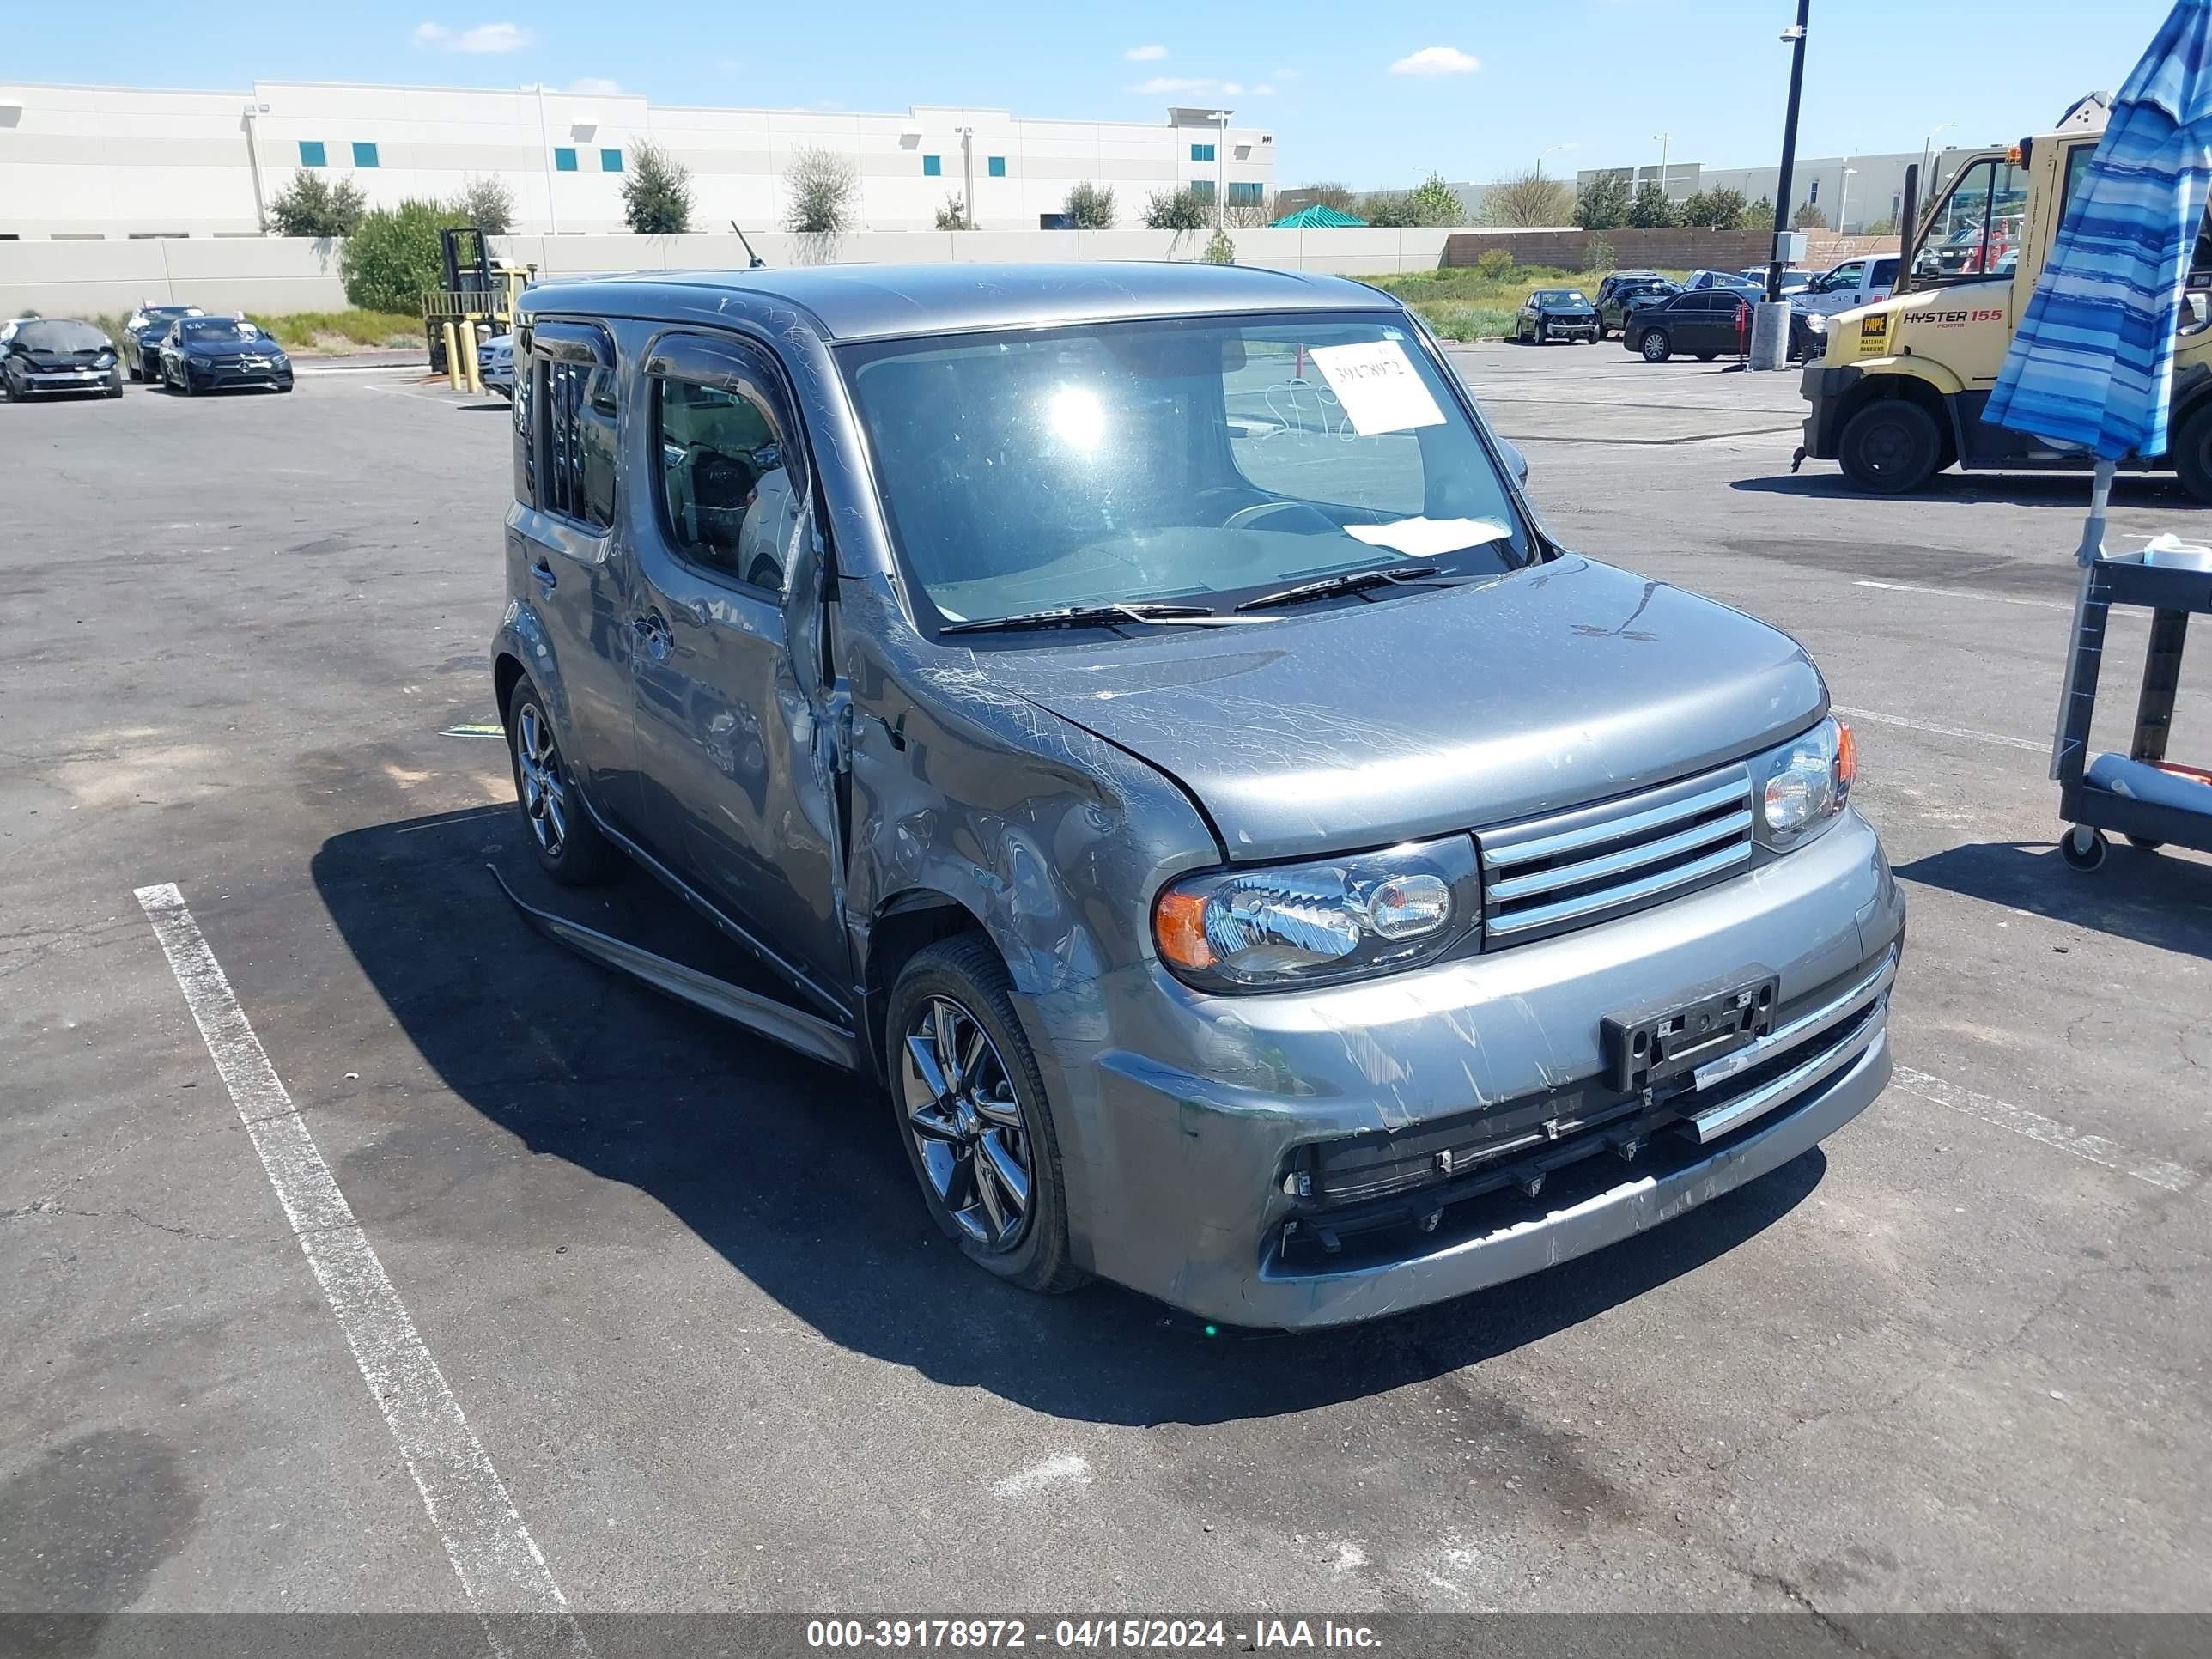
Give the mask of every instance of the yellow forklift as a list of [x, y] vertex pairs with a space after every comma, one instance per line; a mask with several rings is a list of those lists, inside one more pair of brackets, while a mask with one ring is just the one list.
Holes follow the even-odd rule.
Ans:
[[[2071, 190], [2102, 137], [2102, 110], [2085, 100], [2057, 131], [1964, 156], [1924, 216], [1912, 212], [1917, 182], [1909, 169], [1899, 282], [1888, 298], [1813, 322], [1825, 337], [1825, 352], [1805, 368], [1802, 390], [1810, 406], [1794, 469], [1808, 457], [1837, 460], [1853, 485], [1877, 494], [1909, 494], [1942, 469], [2089, 471], [2090, 460], [1981, 418], [2016, 329], [2051, 252]], [[2120, 463], [2128, 471], [2172, 471], [2197, 500], [2212, 502], [2212, 240], [2200, 234], [2177, 343], [2168, 453]]]
[[479, 327], [487, 339], [513, 331], [520, 295], [534, 276], [535, 267], [494, 259], [486, 233], [475, 226], [444, 228], [440, 231], [442, 286], [422, 295], [422, 313], [432, 371], [446, 374], [453, 389], [482, 392], [478, 365]]

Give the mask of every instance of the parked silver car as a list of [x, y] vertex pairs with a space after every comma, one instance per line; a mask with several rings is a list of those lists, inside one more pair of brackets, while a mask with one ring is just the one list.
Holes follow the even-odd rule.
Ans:
[[556, 881], [595, 882], [630, 858], [750, 945], [789, 988], [782, 1002], [717, 982], [543, 905], [540, 925], [587, 952], [884, 1087], [929, 1213], [975, 1261], [1021, 1286], [1057, 1291], [1097, 1273], [1216, 1321], [1318, 1327], [1455, 1296], [1624, 1240], [1799, 1156], [1865, 1109], [1890, 1076], [1886, 1018], [1905, 908], [1873, 831], [1850, 805], [1854, 749], [1803, 649], [1745, 614], [1567, 550], [1528, 503], [1518, 453], [1492, 433], [1432, 337], [1391, 297], [1352, 282], [1231, 266], [830, 267], [578, 281], [535, 288], [520, 328], [506, 606], [492, 659], [530, 846]]

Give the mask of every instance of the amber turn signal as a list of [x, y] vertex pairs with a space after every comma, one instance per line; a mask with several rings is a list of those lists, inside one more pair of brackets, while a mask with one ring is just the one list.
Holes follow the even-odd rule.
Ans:
[[1170, 890], [1163, 890], [1156, 904], [1155, 931], [1161, 953], [1172, 963], [1188, 969], [1203, 969], [1213, 966], [1217, 958], [1206, 938], [1205, 922], [1207, 899], [1200, 895]]
[[1847, 793], [1856, 776], [1857, 768], [1855, 738], [1848, 723], [1838, 719], [1837, 723], [1838, 737], [1836, 768], [1840, 793]]

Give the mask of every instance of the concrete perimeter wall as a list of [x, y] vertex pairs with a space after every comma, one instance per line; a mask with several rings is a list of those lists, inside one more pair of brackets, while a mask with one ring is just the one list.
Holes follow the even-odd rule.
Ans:
[[1717, 231], [1682, 228], [1656, 229], [1619, 228], [1594, 233], [1574, 228], [1502, 233], [1456, 231], [1449, 236], [1443, 259], [1447, 267], [1473, 266], [1492, 246], [1506, 246], [1520, 264], [1583, 270], [1589, 242], [1601, 238], [1613, 251], [1606, 269], [1642, 268], [1735, 270], [1768, 258], [1771, 246], [1771, 233], [1753, 231]]
[[0, 243], [0, 319], [32, 309], [51, 317], [127, 312], [140, 302], [195, 304], [211, 311], [245, 310], [265, 314], [344, 309], [347, 304], [337, 264], [339, 243], [329, 240], [244, 237], [83, 241], [28, 240]]
[[[0, 319], [33, 309], [52, 317], [120, 312], [143, 301], [267, 313], [343, 309], [347, 303], [338, 273], [339, 242], [254, 237], [219, 239], [0, 242]], [[768, 264], [1006, 262], [1194, 259], [1212, 234], [1138, 231], [861, 232], [820, 243], [777, 232], [755, 235], [752, 245]], [[1240, 264], [1358, 276], [1437, 268], [1449, 231], [1364, 228], [1353, 230], [1250, 230], [1231, 232]], [[651, 237], [622, 234], [496, 237], [493, 246], [503, 257], [536, 264], [544, 276], [639, 270], [744, 268], [744, 246], [731, 234]]]

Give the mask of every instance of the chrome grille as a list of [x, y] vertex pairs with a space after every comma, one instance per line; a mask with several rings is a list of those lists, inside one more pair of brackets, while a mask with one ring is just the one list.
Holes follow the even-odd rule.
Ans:
[[1481, 855], [1486, 943], [1502, 947], [1589, 925], [1662, 902], [1747, 866], [1753, 854], [1753, 820], [1749, 771], [1741, 763], [1607, 803], [1484, 831], [1477, 836]]

